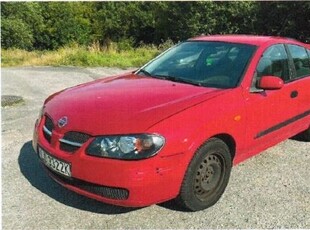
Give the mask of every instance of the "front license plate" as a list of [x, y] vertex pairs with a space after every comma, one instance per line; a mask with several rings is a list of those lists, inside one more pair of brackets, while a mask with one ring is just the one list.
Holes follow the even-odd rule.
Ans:
[[66, 176], [69, 177], [71, 177], [71, 165], [52, 156], [44, 150], [40, 148], [39, 147], [38, 153], [39, 151], [39, 156], [42, 161], [47, 167], [56, 172]]

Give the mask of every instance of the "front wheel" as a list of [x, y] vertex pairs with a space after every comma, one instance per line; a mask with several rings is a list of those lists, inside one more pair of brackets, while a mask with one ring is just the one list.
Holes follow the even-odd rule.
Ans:
[[310, 142], [310, 126], [308, 129], [299, 134], [302, 140], [305, 141]]
[[195, 211], [202, 210], [215, 204], [219, 200], [225, 189], [228, 183], [232, 165], [232, 158], [228, 146], [221, 140], [213, 137], [198, 149], [189, 165], [183, 181], [179, 195], [176, 199], [179, 204], [188, 210]]

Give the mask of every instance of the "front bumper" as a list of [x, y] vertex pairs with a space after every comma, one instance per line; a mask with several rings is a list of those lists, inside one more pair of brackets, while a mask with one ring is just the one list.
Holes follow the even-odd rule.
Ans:
[[[52, 140], [49, 144], [43, 134], [43, 121], [36, 123], [33, 139], [33, 146], [36, 152], [38, 152], [38, 145], [53, 156], [71, 164], [71, 178], [59, 175], [50, 169], [46, 168], [50, 176], [57, 182], [69, 189], [83, 195], [106, 203], [123, 206], [134, 207], [141, 207], [163, 202], [174, 198], [178, 195], [187, 164], [183, 154], [178, 154], [174, 156], [165, 157], [161, 157], [160, 154], [148, 159], [134, 161], [130, 161], [102, 158], [86, 155], [85, 150], [91, 140], [86, 143], [78, 150], [73, 153], [69, 153], [61, 150], [58, 144], [53, 139], [59, 138], [63, 134], [53, 131]], [[160, 151], [165, 151], [164, 148]]]

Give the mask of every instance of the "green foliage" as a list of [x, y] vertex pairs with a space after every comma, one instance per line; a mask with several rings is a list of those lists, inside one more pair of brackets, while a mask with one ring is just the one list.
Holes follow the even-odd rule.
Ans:
[[33, 35], [31, 32], [30, 27], [21, 20], [19, 19], [2, 19], [1, 26], [1, 44], [3, 48], [15, 48], [26, 49], [30, 49], [32, 48], [33, 40]]
[[129, 50], [120, 50], [117, 43], [114, 48], [110, 47], [110, 49], [103, 50], [97, 49], [95, 44], [90, 47], [80, 46], [75, 43], [70, 46], [63, 47], [53, 51], [28, 51], [17, 49], [12, 49], [2, 50], [1, 62], [2, 66], [26, 66], [41, 65], [48, 66], [46, 65], [57, 66], [63, 65], [78, 66], [96, 66], [119, 67], [124, 68], [141, 66], [160, 53], [159, 49], [155, 46], [143, 45], [137, 48]]
[[80, 44], [88, 44], [90, 41], [91, 29], [90, 20], [87, 16], [87, 8], [85, 4], [81, 2], [48, 2], [46, 3], [41, 3], [42, 10], [47, 13], [43, 15], [45, 23], [45, 28], [43, 32], [45, 38], [42, 44], [44, 48], [51, 49], [56, 49], [64, 45], [69, 44], [73, 42]]
[[6, 47], [8, 41], [16, 41], [12, 43], [7, 47], [25, 48], [24, 49], [40, 48], [40, 42], [44, 39], [41, 37], [44, 25], [41, 8], [39, 3], [33, 2], [1, 2], [1, 11], [2, 25], [1, 30], [2, 34], [2, 38], [1, 42], [2, 46]]
[[125, 38], [134, 38], [135, 44], [141, 41], [148, 43], [152, 43], [154, 34], [154, 22], [152, 14], [154, 3], [150, 2], [146, 3], [140, 2], [95, 2], [94, 5], [94, 22], [93, 26], [94, 40], [99, 40], [104, 46], [107, 40], [119, 41]]
[[173, 41], [171, 39], [167, 39], [166, 41], [160, 44], [159, 45], [158, 47], [161, 52], [162, 52], [168, 49], [174, 45], [175, 45]]
[[117, 67], [124, 68], [141, 66], [156, 56], [159, 52], [156, 47], [148, 46], [142, 46], [134, 49], [126, 50], [122, 50], [118, 47], [122, 47], [122, 44], [116, 44], [116, 49], [112, 49], [98, 52], [98, 51], [91, 52], [85, 48], [81, 47], [75, 48], [76, 52], [70, 52], [57, 63], [61, 65], [82, 66], [96, 66]]
[[258, 6], [256, 2], [233, 1], [229, 2], [214, 2], [209, 1], [205, 2], [170, 2], [159, 4], [156, 10], [157, 40], [156, 42], [170, 38], [176, 42], [184, 39], [202, 34], [249, 34], [254, 33], [255, 13]]
[[194, 1], [132, 2], [108, 2], [1, 2], [2, 32], [1, 43], [4, 48], [15, 47], [26, 49], [54, 50], [72, 43], [88, 46], [98, 43], [99, 49], [109, 49], [117, 44], [117, 50], [133, 49], [141, 44], [154, 44], [158, 45], [170, 39], [173, 43], [202, 34], [257, 34], [286, 36], [310, 42], [310, 2], [296, 1], [288, 2], [284, 1]]
[[134, 44], [134, 40], [131, 38], [127, 38], [129, 39], [121, 39], [117, 44], [117, 50], [120, 51], [129, 51], [133, 50]]
[[270, 35], [285, 36], [298, 39], [304, 41], [310, 43], [310, 1], [292, 1], [290, 2], [265, 2], [258, 5], [257, 11], [261, 13], [257, 17], [257, 21], [255, 31], [259, 34]]

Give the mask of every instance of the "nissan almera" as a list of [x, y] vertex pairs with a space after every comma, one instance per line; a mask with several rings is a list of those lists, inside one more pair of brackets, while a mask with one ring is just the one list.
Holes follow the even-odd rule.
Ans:
[[46, 170], [53, 179], [65, 187], [82, 195], [110, 204], [135, 207], [146, 206], [174, 199], [182, 206], [193, 211], [201, 210], [211, 206], [219, 200], [228, 183], [232, 166], [298, 133], [305, 140], [310, 140], [310, 52], [309, 45], [290, 39], [275, 37], [251, 36], [240, 35], [226, 36], [203, 36], [190, 39], [171, 48], [134, 72], [101, 79], [66, 89], [47, 98], [36, 122], [33, 140], [33, 146]]

